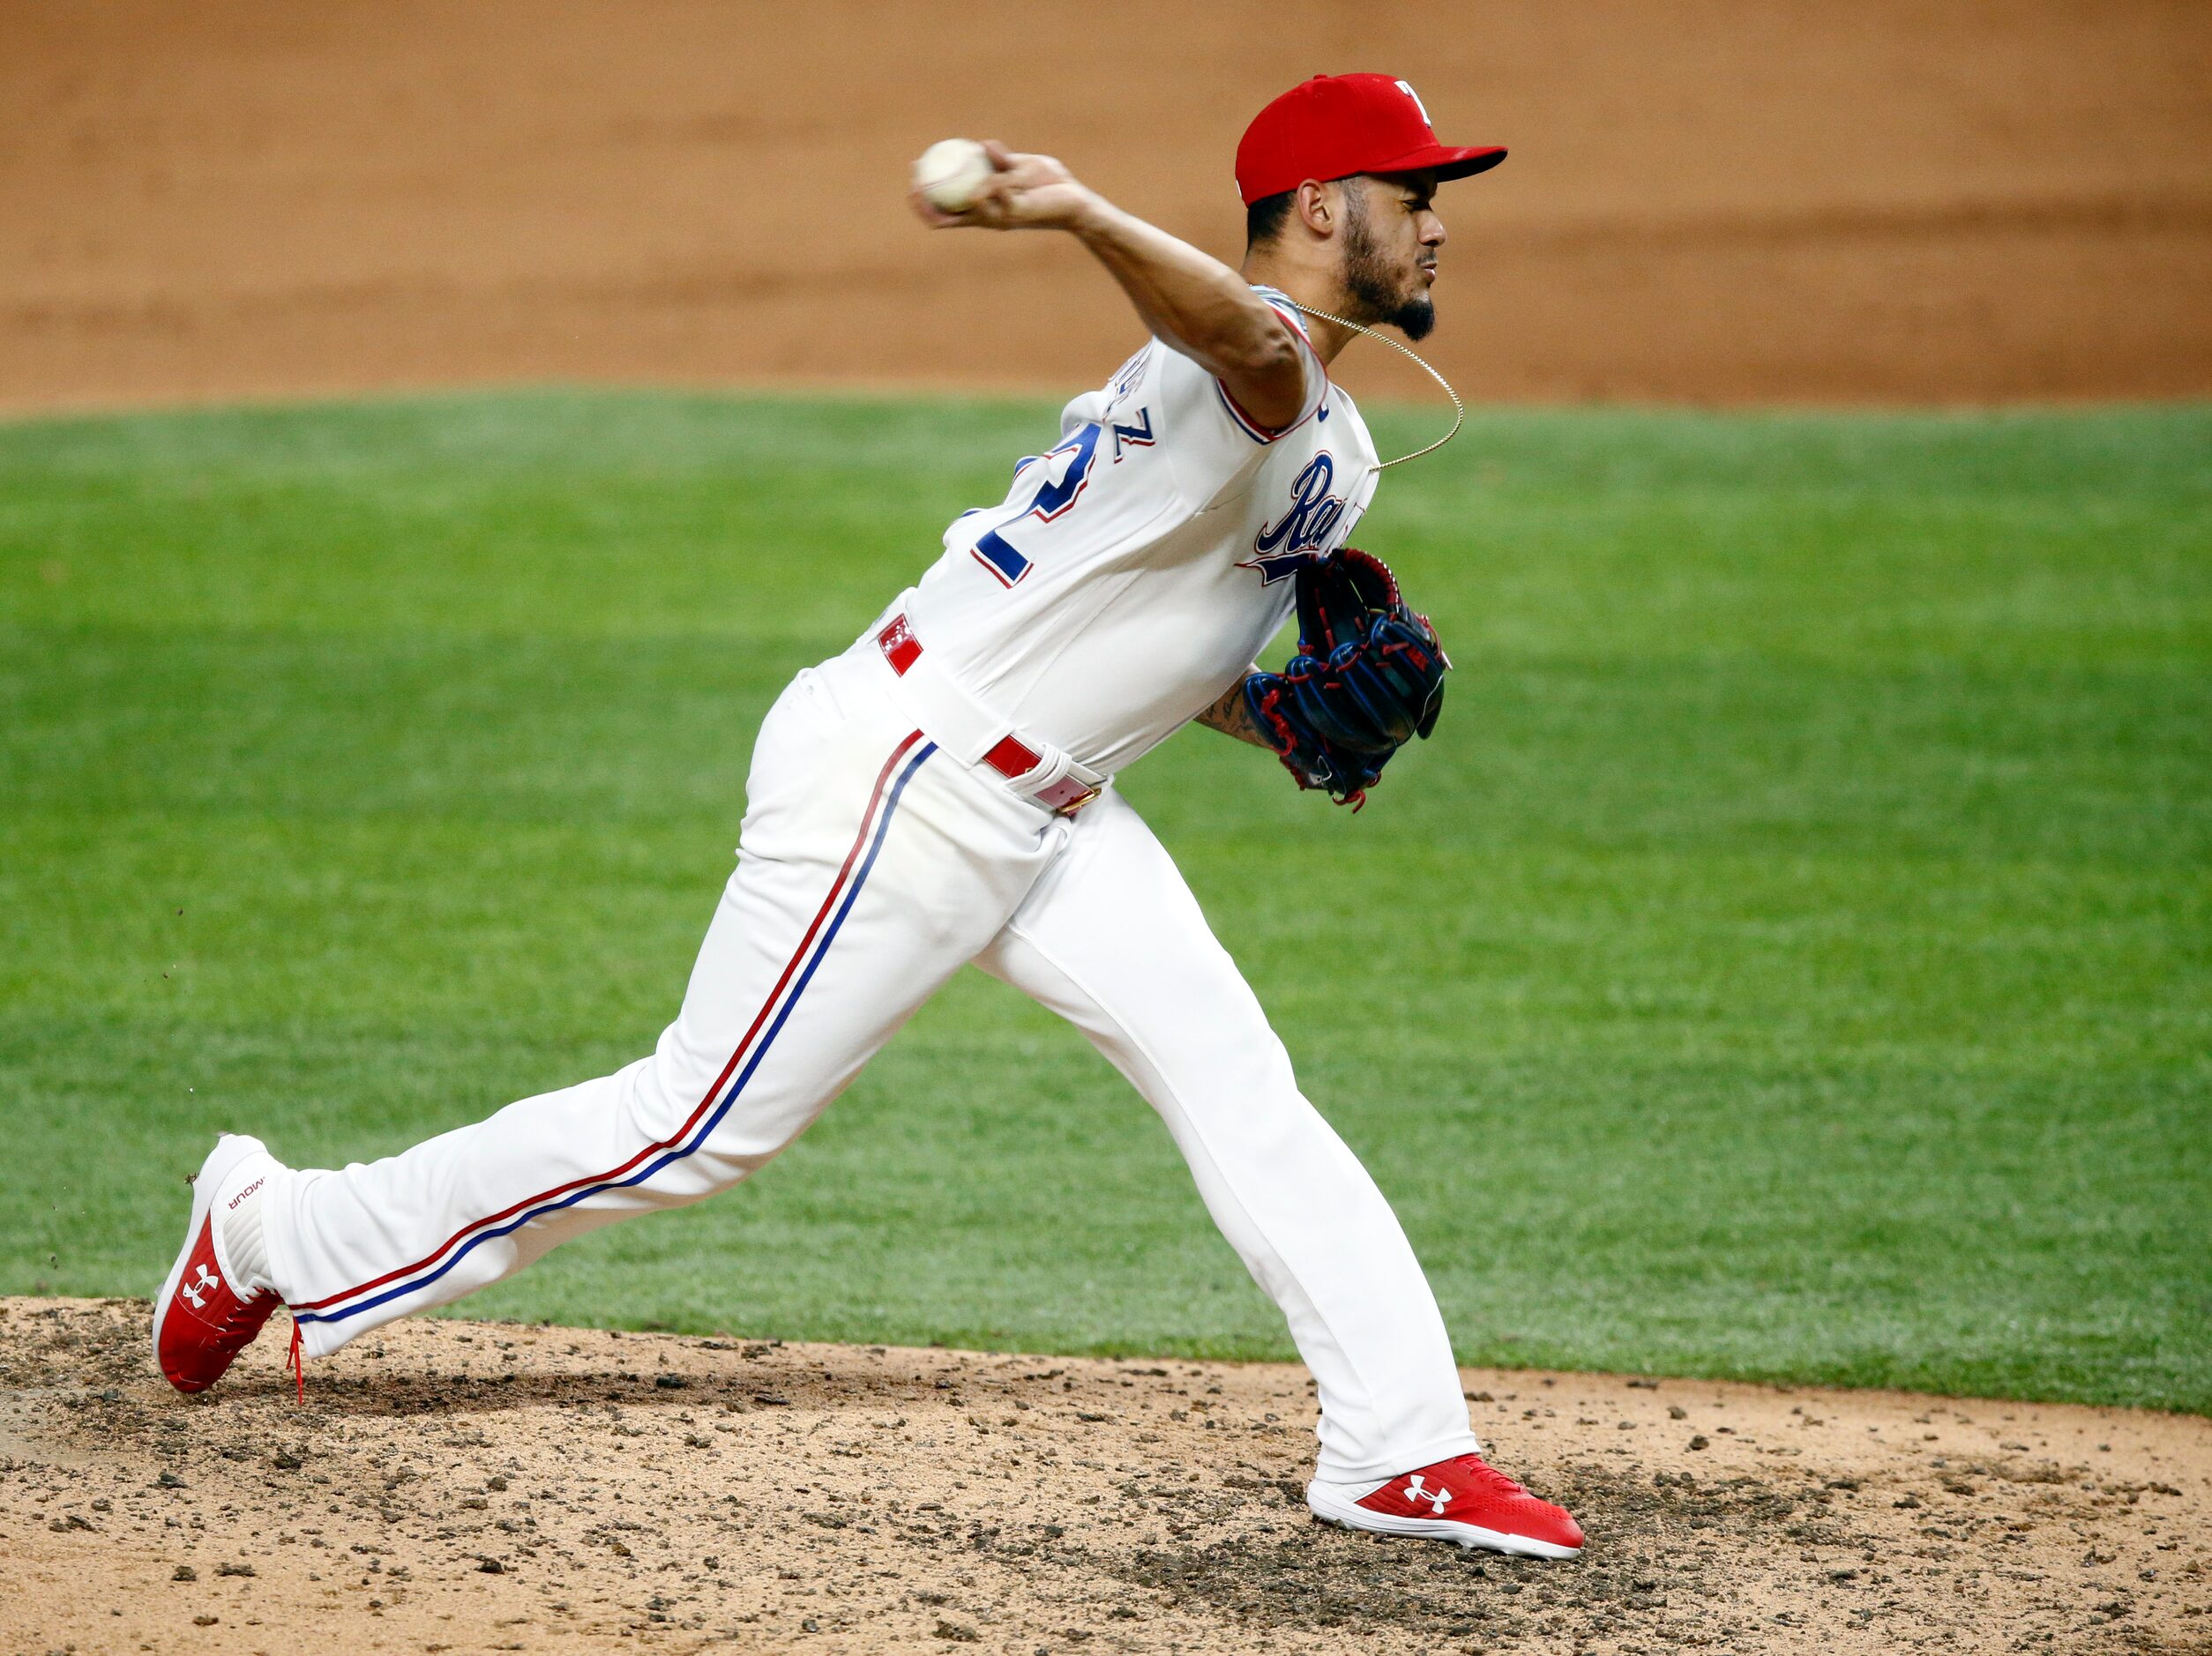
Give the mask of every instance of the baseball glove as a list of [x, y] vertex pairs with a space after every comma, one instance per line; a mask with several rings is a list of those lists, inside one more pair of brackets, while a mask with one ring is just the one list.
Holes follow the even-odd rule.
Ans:
[[1255, 673], [1244, 683], [1244, 697], [1256, 725], [1302, 788], [1322, 788], [1340, 803], [1359, 808], [1392, 755], [1409, 740], [1430, 736], [1441, 710], [1445, 675], [1451, 664], [1429, 619], [1409, 609], [1387, 564], [1364, 551], [1347, 548], [1301, 565], [1296, 576], [1300, 648], [1281, 674]]

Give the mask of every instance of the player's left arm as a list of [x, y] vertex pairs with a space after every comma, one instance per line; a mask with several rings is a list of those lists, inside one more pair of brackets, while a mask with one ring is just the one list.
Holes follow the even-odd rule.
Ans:
[[[1274, 752], [1275, 747], [1253, 720], [1244, 690], [1244, 675], [1218, 699], [1198, 715], [1196, 721], [1235, 738]], [[1246, 670], [1248, 675], [1261, 671], [1256, 663]]]
[[1117, 280], [1149, 330], [1162, 341], [1207, 369], [1255, 421], [1275, 429], [1295, 424], [1304, 413], [1312, 388], [1307, 352], [1290, 324], [1234, 270], [1204, 252], [1122, 210], [1077, 181], [1064, 165], [1050, 156], [1011, 153], [994, 142], [985, 145], [994, 172], [970, 208], [956, 214], [941, 212], [915, 193], [915, 211], [934, 228], [1058, 228], [1074, 235]]

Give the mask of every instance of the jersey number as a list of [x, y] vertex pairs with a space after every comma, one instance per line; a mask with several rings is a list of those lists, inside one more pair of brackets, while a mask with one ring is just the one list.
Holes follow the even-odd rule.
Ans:
[[996, 529], [984, 533], [973, 547], [974, 556], [1004, 585], [1010, 587], [1028, 574], [1032, 562], [1006, 540], [1003, 533], [1031, 517], [1048, 523], [1067, 511], [1084, 488], [1095, 457], [1101, 429], [1097, 424], [1087, 424], [1073, 437], [1040, 458], [1043, 480], [1029, 504]]

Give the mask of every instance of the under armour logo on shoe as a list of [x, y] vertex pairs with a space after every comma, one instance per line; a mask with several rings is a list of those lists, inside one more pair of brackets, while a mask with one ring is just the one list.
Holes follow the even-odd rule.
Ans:
[[204, 1309], [204, 1294], [221, 1287], [220, 1277], [211, 1272], [205, 1262], [198, 1266], [198, 1280], [181, 1286], [180, 1292], [196, 1309]]
[[1440, 1515], [1453, 1497], [1448, 1488], [1439, 1487], [1432, 1490], [1424, 1487], [1424, 1475], [1414, 1473], [1409, 1478], [1405, 1497], [1409, 1503], [1416, 1501], [1425, 1501], [1431, 1503], [1433, 1514]]

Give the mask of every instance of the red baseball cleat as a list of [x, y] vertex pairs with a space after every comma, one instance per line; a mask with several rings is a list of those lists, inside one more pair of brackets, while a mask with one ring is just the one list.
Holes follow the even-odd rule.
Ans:
[[258, 1192], [268, 1175], [280, 1167], [257, 1138], [223, 1135], [197, 1175], [186, 1242], [155, 1302], [152, 1322], [157, 1366], [175, 1388], [188, 1393], [204, 1391], [220, 1378], [281, 1302], [273, 1285], [259, 1277], [242, 1278], [223, 1240], [221, 1219]]
[[1450, 1540], [1466, 1548], [1550, 1559], [1573, 1558], [1583, 1545], [1584, 1534], [1574, 1518], [1563, 1509], [1543, 1501], [1476, 1455], [1466, 1454], [1401, 1474], [1376, 1485], [1310, 1482], [1306, 1496], [1312, 1513], [1325, 1522], [1385, 1533]]

